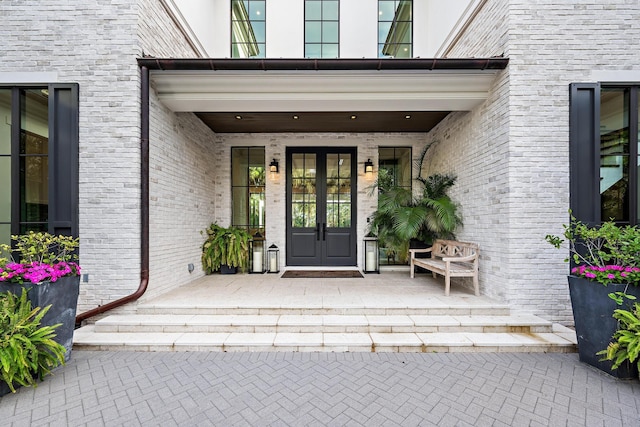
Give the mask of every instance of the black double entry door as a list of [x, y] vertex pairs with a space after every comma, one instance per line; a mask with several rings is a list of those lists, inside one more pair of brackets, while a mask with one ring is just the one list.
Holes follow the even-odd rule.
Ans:
[[288, 148], [286, 158], [286, 192], [287, 250], [286, 257], [288, 266], [355, 266], [357, 253], [356, 242], [356, 221], [357, 165], [355, 148]]

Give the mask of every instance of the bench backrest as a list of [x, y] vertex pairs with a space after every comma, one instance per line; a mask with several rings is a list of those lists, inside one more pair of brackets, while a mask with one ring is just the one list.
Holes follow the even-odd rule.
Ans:
[[478, 245], [473, 243], [445, 240], [436, 240], [432, 246], [432, 255], [439, 257], [455, 257], [453, 256], [464, 257], [479, 253], [478, 252]]

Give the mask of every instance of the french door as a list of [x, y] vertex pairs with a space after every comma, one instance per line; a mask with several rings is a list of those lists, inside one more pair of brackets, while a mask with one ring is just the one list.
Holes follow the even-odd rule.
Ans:
[[287, 148], [287, 196], [287, 250], [286, 257], [288, 266], [355, 266], [357, 254], [356, 239], [356, 164], [356, 148], [308, 148]]

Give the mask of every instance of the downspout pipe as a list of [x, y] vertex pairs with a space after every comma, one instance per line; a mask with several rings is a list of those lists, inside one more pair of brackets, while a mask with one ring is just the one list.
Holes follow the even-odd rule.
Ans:
[[141, 136], [140, 140], [141, 158], [141, 234], [140, 238], [141, 244], [141, 279], [138, 289], [133, 293], [122, 298], [97, 307], [76, 316], [75, 327], [79, 327], [84, 320], [121, 306], [138, 299], [146, 292], [149, 280], [149, 163], [149, 69], [145, 66], [141, 66]]

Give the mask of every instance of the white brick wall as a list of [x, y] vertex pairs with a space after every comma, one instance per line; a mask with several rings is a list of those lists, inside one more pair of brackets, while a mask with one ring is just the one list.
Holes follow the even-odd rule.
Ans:
[[481, 285], [484, 293], [503, 299], [514, 307], [538, 313], [550, 319], [568, 324], [572, 323], [566, 276], [569, 267], [562, 261], [567, 255], [550, 247], [543, 239], [547, 233], [559, 233], [568, 218], [569, 196], [568, 141], [568, 85], [572, 82], [590, 81], [593, 70], [631, 70], [640, 61], [640, 52], [628, 46], [637, 46], [640, 39], [640, 6], [637, 1], [571, 1], [489, 0], [467, 31], [450, 53], [450, 57], [505, 55], [510, 61], [508, 69], [498, 78], [488, 101], [473, 112], [450, 115], [429, 137], [441, 141], [430, 162], [436, 170], [454, 170], [460, 178], [455, 193], [464, 196], [462, 201], [466, 227], [460, 237], [480, 242], [481, 250]]
[[[139, 286], [140, 276], [140, 75], [136, 60], [142, 53], [166, 56], [194, 56], [191, 50], [157, 1], [101, 0], [89, 2], [47, 1], [24, 0], [19, 2], [0, 2], [0, 36], [3, 41], [0, 51], [0, 72], [55, 72], [60, 82], [79, 83], [80, 111], [80, 192], [80, 253], [83, 272], [89, 275], [89, 282], [82, 283], [78, 311], [82, 312], [131, 293]], [[155, 127], [151, 140], [153, 162], [161, 163], [171, 156], [191, 167], [194, 157], [201, 157], [202, 144], [211, 133], [191, 117], [176, 117], [160, 108], [156, 108]], [[154, 240], [164, 233], [171, 245], [157, 247], [163, 254], [152, 254], [152, 270], [160, 261], [165, 269], [176, 268], [175, 277], [186, 271], [186, 261], [193, 262], [194, 251], [185, 250], [184, 239], [195, 243], [192, 235], [171, 239], [180, 233], [164, 221], [155, 217], [151, 231]], [[153, 174], [152, 194], [159, 206], [165, 202], [162, 193], [168, 177]], [[159, 269], [151, 273], [160, 290], [165, 283], [158, 279], [163, 272]], [[161, 131], [165, 134], [164, 151], [156, 151]], [[198, 198], [202, 196], [202, 188], [186, 189], [194, 192]], [[175, 216], [175, 212], [158, 210], [159, 215]], [[159, 123], [176, 125], [168, 131]], [[199, 177], [207, 172], [205, 168], [194, 174]], [[154, 293], [156, 284], [152, 282], [149, 293]], [[182, 156], [176, 156], [177, 148], [181, 146]]]

